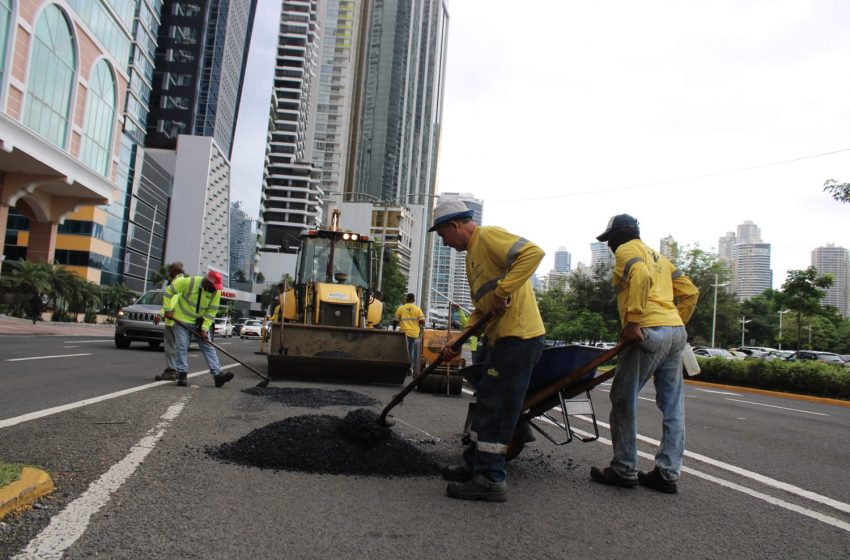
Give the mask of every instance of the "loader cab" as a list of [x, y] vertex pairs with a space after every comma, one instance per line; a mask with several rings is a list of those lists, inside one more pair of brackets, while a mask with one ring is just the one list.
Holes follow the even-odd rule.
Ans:
[[356, 233], [322, 229], [311, 230], [303, 232], [300, 239], [299, 261], [296, 272], [295, 287], [298, 321], [309, 324], [350, 327], [364, 326], [366, 320], [363, 311], [363, 302], [371, 299], [370, 288], [374, 248], [373, 243], [368, 237]]

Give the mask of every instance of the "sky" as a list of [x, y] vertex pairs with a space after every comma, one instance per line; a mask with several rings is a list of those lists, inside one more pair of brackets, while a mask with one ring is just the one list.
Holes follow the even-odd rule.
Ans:
[[[661, 238], [671, 235], [678, 244], [716, 252], [719, 238], [749, 219], [761, 228], [762, 240], [772, 246], [773, 288], [780, 288], [789, 269], [803, 269], [811, 265], [811, 250], [830, 243], [850, 249], [850, 205], [837, 202], [823, 191], [824, 180], [850, 181], [850, 36], [846, 33], [850, 4], [844, 0], [791, 0], [690, 2], [535, 0], [532, 10], [513, 0], [450, 0], [446, 83], [437, 191], [469, 193], [484, 201], [483, 225], [499, 225], [538, 244], [548, 253], [537, 273], [554, 268], [554, 252], [561, 246], [572, 254], [572, 265], [590, 262], [590, 246], [613, 214], [628, 213], [640, 220], [642, 240], [657, 249]], [[260, 0], [237, 135], [237, 152], [251, 154], [234, 160], [233, 199], [241, 199], [254, 215], [259, 202], [255, 175], [261, 175], [279, 1]]]

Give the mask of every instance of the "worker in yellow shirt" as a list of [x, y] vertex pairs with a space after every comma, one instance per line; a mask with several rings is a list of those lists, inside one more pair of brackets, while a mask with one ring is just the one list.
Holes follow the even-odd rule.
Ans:
[[[464, 451], [462, 464], [445, 467], [441, 472], [448, 481], [447, 494], [453, 498], [502, 502], [506, 500], [506, 453], [518, 421], [533, 369], [543, 351], [545, 330], [530, 280], [544, 256], [544, 251], [533, 243], [502, 228], [493, 226], [478, 226], [472, 219], [473, 212], [459, 199], [451, 199], [438, 204], [433, 213], [433, 224], [429, 231], [435, 231], [445, 245], [459, 251], [466, 251], [466, 272], [475, 309], [469, 318], [469, 323], [474, 323], [490, 311], [495, 317], [485, 329], [487, 349], [484, 360], [484, 372], [477, 384], [476, 409], [470, 432], [471, 445]], [[458, 355], [448, 344], [441, 353], [448, 360]]]
[[398, 327], [405, 333], [411, 369], [411, 374], [416, 375], [418, 371], [419, 359], [419, 338], [425, 323], [425, 317], [423, 312], [415, 303], [415, 295], [412, 293], [408, 293], [405, 300], [405, 303], [397, 308], [392, 324], [395, 331]]

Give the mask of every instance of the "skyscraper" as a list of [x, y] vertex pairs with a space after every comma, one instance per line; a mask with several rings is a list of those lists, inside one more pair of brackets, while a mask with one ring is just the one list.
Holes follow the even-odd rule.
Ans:
[[771, 252], [771, 245], [762, 241], [760, 228], [751, 221], [746, 221], [737, 227], [737, 234], [730, 232], [719, 240], [719, 258], [727, 264], [731, 273], [732, 290], [736, 295], [736, 299], [740, 302], [759, 295], [765, 290], [772, 287]]
[[567, 251], [565, 247], [559, 247], [554, 256], [554, 270], [560, 273], [568, 273], [571, 269], [571, 254]]
[[850, 261], [850, 251], [842, 247], [837, 247], [833, 244], [828, 244], [824, 247], [818, 247], [811, 252], [811, 265], [815, 267], [819, 277], [829, 274], [834, 281], [822, 301], [822, 305], [835, 307], [842, 316], [846, 318], [850, 315]]
[[307, 227], [318, 225], [321, 218], [320, 211], [324, 193], [319, 186], [320, 171], [312, 164], [312, 157], [314, 129], [311, 122], [316, 110], [314, 81], [320, 49], [318, 0], [284, 0], [282, 4], [275, 69], [274, 92], [272, 96], [274, 127], [270, 135], [260, 212], [262, 246], [259, 267], [264, 276], [275, 281], [285, 273], [293, 274], [295, 269], [295, 253], [300, 232]]
[[609, 267], [613, 267], [615, 260], [614, 255], [609, 248], [606, 242], [597, 242], [591, 242], [591, 262], [590, 266], [591, 270], [595, 270], [598, 265], [603, 264]]

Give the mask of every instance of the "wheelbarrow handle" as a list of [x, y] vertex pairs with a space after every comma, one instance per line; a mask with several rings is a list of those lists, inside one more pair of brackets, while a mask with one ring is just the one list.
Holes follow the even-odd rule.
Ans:
[[[417, 386], [441, 364], [444, 360], [442, 351], [434, 361], [401, 390], [383, 410], [379, 419], [379, 423], [386, 424], [386, 417], [390, 410], [402, 402], [405, 396], [409, 393]], [[473, 324], [467, 327], [449, 346], [456, 353], [468, 339], [482, 330], [494, 316], [493, 312], [488, 312], [480, 318]]]

